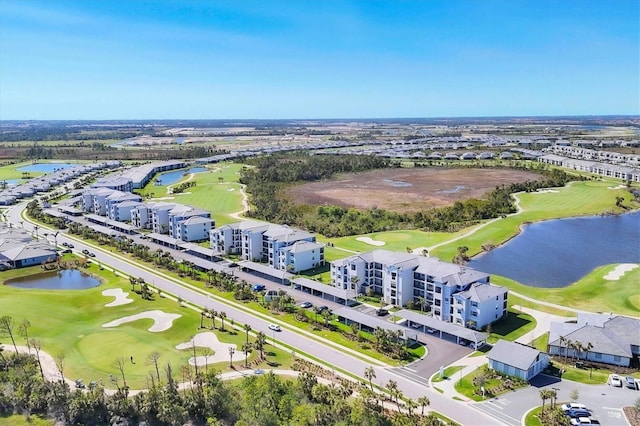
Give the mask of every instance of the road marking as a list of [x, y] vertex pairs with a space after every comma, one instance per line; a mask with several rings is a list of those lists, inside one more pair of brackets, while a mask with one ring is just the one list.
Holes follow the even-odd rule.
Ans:
[[489, 404], [494, 401], [490, 401], [487, 403], [483, 403], [473, 404], [472, 407], [484, 412], [508, 424], [515, 426], [521, 426], [521, 421], [499, 410], [502, 410], [502, 408], [494, 405]]

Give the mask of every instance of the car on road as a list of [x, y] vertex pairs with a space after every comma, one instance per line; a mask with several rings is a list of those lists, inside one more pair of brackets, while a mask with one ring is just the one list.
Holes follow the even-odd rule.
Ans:
[[93, 258], [96, 257], [95, 253], [91, 252], [90, 252], [86, 255]]
[[617, 387], [622, 387], [622, 381], [620, 377], [616, 374], [612, 374], [609, 378], [609, 385]]
[[67, 248], [67, 249], [62, 250], [61, 253], [62, 254], [71, 254], [72, 252], [72, 250]]
[[268, 325], [268, 328], [273, 331], [281, 331], [281, 327], [278, 325], [273, 323]]
[[560, 409], [564, 412], [566, 412], [573, 409], [574, 410], [581, 410], [588, 411], [586, 405], [579, 403], [577, 403], [573, 402], [575, 403], [570, 403], [562, 404]]
[[63, 242], [62, 245], [63, 246], [69, 248], [74, 248], [73, 244], [67, 242]]
[[259, 284], [255, 284], [252, 286], [252, 290], [257, 292], [265, 290], [265, 285]]
[[304, 308], [310, 308], [314, 305], [310, 302], [306, 301], [299, 304], [299, 307]]
[[82, 252], [83, 254], [88, 255], [90, 253], [88, 249], [83, 249]]
[[322, 311], [328, 310], [330, 311], [329, 307], [325, 305], [323, 305], [317, 308], [318, 312], [324, 312]]
[[637, 383], [635, 378], [631, 376], [627, 376], [626, 378], [625, 376], [625, 383], [626, 387], [632, 389], [637, 390]]

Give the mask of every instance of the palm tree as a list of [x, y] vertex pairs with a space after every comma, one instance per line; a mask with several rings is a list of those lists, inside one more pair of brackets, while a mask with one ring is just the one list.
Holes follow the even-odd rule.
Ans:
[[[397, 382], [393, 380], [389, 380], [387, 384], [387, 388], [392, 398], [393, 400], [393, 398], [398, 396], [397, 391], [398, 391], [398, 387]], [[396, 403], [397, 405], [397, 401], [396, 399]]]
[[248, 343], [243, 344], [241, 348], [242, 351], [245, 355], [245, 367], [247, 368], [249, 367], [248, 362], [248, 357], [252, 350], [253, 349], [251, 344], [247, 342]]
[[417, 401], [419, 405], [420, 403], [421, 409], [421, 415], [424, 416], [424, 411], [426, 407], [430, 405], [430, 401], [428, 397], [424, 396], [420, 397]]
[[220, 330], [224, 332], [225, 330], [224, 324], [224, 320], [225, 320], [227, 316], [226, 312], [222, 311], [217, 315], [220, 317], [221, 321], [221, 325]]
[[413, 416], [415, 408], [416, 410], [418, 406], [418, 404], [413, 399], [409, 399], [406, 403], [409, 415], [412, 416]]
[[200, 327], [198, 328], [203, 328], [203, 320], [205, 316], [208, 316], [208, 311], [209, 310], [205, 309], [204, 310], [200, 312], [201, 316], [200, 321]]
[[373, 391], [372, 379], [376, 378], [376, 376], [374, 368], [371, 366], [370, 366], [365, 369], [364, 374], [365, 377], [369, 382], [371, 389], [372, 393], [374, 390]]
[[539, 393], [539, 395], [542, 400], [542, 407], [541, 412], [544, 412], [546, 400], [550, 399], [550, 397], [549, 390], [540, 390]]
[[218, 313], [217, 312], [217, 311], [212, 308], [210, 309], [209, 310], [209, 314], [212, 320], [212, 329], [215, 329], [215, 319]]
[[266, 335], [262, 332], [261, 331], [257, 333], [256, 338], [254, 344], [255, 348], [259, 351], [260, 355], [260, 359], [264, 359], [263, 352], [264, 346], [266, 343]]
[[249, 344], [249, 331], [253, 330], [252, 329], [252, 327], [248, 324], [244, 324], [243, 329], [245, 330], [246, 334], [246, 344]]
[[235, 353], [235, 348], [229, 345], [228, 350], [230, 358], [230, 361], [229, 368], [233, 368], [233, 356]]
[[565, 342], [566, 346], [565, 351], [565, 357], [564, 362], [566, 365], [569, 349], [571, 347], [573, 347], [573, 343], [570, 339], [566, 338], [565, 337]]

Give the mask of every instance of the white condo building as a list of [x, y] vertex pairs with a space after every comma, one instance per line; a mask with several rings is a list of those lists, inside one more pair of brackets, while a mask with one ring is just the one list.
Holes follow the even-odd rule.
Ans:
[[369, 287], [376, 293], [382, 294], [385, 302], [393, 305], [404, 306], [411, 301], [419, 303], [422, 298], [430, 309], [433, 317], [443, 321], [479, 329], [501, 318], [507, 312], [507, 289], [489, 283], [490, 279], [488, 274], [432, 257], [425, 257], [412, 254], [382, 250], [373, 251], [331, 262], [331, 283], [335, 287], [352, 291], [356, 294], [365, 293]]

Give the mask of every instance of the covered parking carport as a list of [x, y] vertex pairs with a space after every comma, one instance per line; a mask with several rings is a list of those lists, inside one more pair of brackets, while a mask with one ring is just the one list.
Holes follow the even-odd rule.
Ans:
[[246, 260], [238, 262], [238, 267], [242, 270], [274, 282], [277, 282], [283, 285], [289, 285], [291, 279], [294, 275], [288, 272], [276, 269], [265, 265]]
[[406, 326], [410, 327], [424, 333], [428, 333], [436, 336], [442, 339], [460, 344], [463, 342], [470, 342], [475, 350], [485, 344], [488, 334], [439, 320], [435, 318], [409, 310], [401, 310], [393, 314], [405, 320]]
[[332, 312], [337, 316], [339, 321], [347, 325], [350, 325], [356, 322], [361, 330], [373, 333], [377, 327], [385, 330], [395, 332], [399, 331], [402, 333], [402, 337], [405, 341], [412, 340], [418, 342], [418, 334], [416, 331], [389, 321], [366, 314], [350, 308], [345, 307]]
[[293, 284], [295, 289], [311, 294], [311, 295], [335, 302], [340, 304], [349, 305], [357, 303], [354, 299], [356, 295], [352, 292], [332, 286], [328, 285], [303, 277], [299, 277], [291, 281]]

